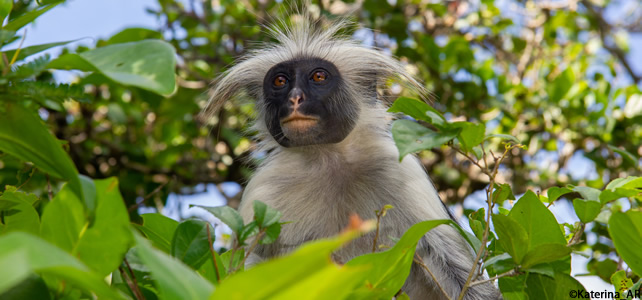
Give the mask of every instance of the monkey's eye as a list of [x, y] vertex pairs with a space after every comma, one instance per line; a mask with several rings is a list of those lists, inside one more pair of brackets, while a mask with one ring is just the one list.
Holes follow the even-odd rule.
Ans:
[[316, 82], [321, 82], [326, 80], [327, 78], [328, 77], [326, 72], [321, 70], [317, 70], [319, 71], [315, 71], [312, 76], [312, 80]]
[[275, 87], [283, 87], [287, 83], [287, 79], [285, 76], [281, 75], [277, 76], [276, 76], [273, 83]]

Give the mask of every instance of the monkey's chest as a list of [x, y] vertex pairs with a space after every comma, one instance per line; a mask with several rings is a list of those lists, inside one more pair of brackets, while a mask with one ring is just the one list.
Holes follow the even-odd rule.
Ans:
[[[378, 167], [372, 166], [358, 170], [320, 170], [296, 177], [286, 173], [274, 174], [269, 181], [255, 176], [249, 184], [245, 194], [241, 211], [247, 221], [251, 218], [251, 202], [255, 200], [262, 201], [282, 212], [282, 221], [291, 222], [283, 226], [278, 242], [273, 245], [266, 245], [261, 251], [262, 256], [273, 256], [289, 252], [304, 242], [336, 235], [347, 226], [351, 215], [357, 215], [362, 219], [376, 219], [376, 210], [381, 210], [384, 205], [389, 204], [396, 207], [383, 219], [380, 243], [386, 244], [389, 237], [400, 237], [403, 232], [416, 221], [403, 214], [405, 193], [402, 182], [398, 182], [398, 178], [391, 178], [389, 173]], [[339, 252], [339, 260], [346, 260], [357, 255], [371, 251], [374, 234], [370, 234], [356, 240]], [[258, 186], [256, 182], [266, 182]]]

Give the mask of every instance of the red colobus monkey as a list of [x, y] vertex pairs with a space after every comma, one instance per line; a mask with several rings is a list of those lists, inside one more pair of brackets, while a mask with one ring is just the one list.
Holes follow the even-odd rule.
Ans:
[[[266, 156], [246, 186], [239, 209], [246, 222], [253, 218], [252, 201], [259, 200], [282, 212], [282, 220], [295, 222], [284, 226], [278, 240], [272, 244], [258, 246], [252, 254], [253, 259], [263, 259], [284, 254], [305, 242], [338, 234], [349, 221], [349, 216], [355, 213], [364, 219], [373, 218], [375, 211], [387, 204], [394, 205], [383, 221], [380, 236], [384, 244], [395, 245], [388, 237], [400, 238], [411, 225], [425, 220], [451, 218], [450, 213], [440, 199], [418, 158], [409, 155], [399, 162], [399, 154], [389, 131], [391, 117], [373, 89], [393, 76], [421, 92], [421, 87], [397, 60], [379, 51], [367, 48], [338, 33], [346, 24], [338, 21], [323, 29], [318, 21], [304, 20], [285, 29], [271, 28], [270, 33], [278, 41], [251, 51], [218, 79], [205, 113], [215, 113], [224, 102], [243, 91], [256, 100], [257, 119], [254, 126], [258, 134], [259, 148]], [[454, 299], [460, 292], [474, 263], [473, 252], [457, 231], [452, 226], [440, 226], [427, 233], [419, 243], [417, 251], [446, 292]], [[443, 299], [443, 294], [426, 271], [414, 265], [403, 289], [412, 299]], [[334, 258], [341, 263], [371, 251], [373, 234], [358, 239], [336, 252]], [[471, 286], [464, 299], [500, 299], [499, 291], [490, 283]]]

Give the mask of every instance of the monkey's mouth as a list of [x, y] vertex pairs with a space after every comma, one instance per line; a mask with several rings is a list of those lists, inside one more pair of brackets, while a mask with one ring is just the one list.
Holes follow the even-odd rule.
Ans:
[[282, 128], [289, 131], [293, 131], [298, 133], [302, 133], [307, 131], [318, 124], [319, 120], [317, 117], [305, 116], [295, 112], [289, 116], [281, 120], [281, 124]]

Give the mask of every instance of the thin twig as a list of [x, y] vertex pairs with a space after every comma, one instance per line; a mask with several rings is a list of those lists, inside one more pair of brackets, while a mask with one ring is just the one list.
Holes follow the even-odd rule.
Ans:
[[164, 187], [169, 183], [169, 180], [161, 184], [157, 187], [151, 192], [144, 197], [141, 201], [133, 205], [128, 208], [128, 212], [130, 213], [137, 209], [138, 207], [142, 205], [150, 198], [157, 193]]
[[[482, 238], [481, 245], [475, 259], [466, 281], [458, 297], [458, 300], [462, 300], [470, 287], [472, 282], [481, 271], [481, 261], [482, 256], [485, 256], [486, 248], [490, 231], [490, 221], [494, 205], [492, 197], [492, 191], [499, 168], [499, 166], [511, 150], [517, 147], [521, 147], [521, 145], [507, 145], [504, 152], [501, 157], [495, 158], [495, 164], [492, 171], [485, 169], [482, 171], [489, 176], [489, 184], [486, 190], [487, 202], [488, 210], [486, 218], [486, 224]], [[485, 151], [482, 155], [486, 155]], [[478, 267], [480, 271], [477, 273]]]
[[419, 255], [420, 254], [415, 253], [414, 262], [421, 266], [423, 268], [429, 273], [433, 280], [436, 284], [445, 297], [449, 300], [453, 300], [452, 299], [439, 282], [436, 277], [424, 263], [422, 259]]
[[470, 283], [470, 287], [485, 283], [494, 281], [502, 277], [513, 276], [520, 274], [514, 269], [513, 269], [506, 272], [495, 276], [491, 278], [477, 281]]
[[129, 274], [126, 273], [122, 267], [123, 266], [119, 267], [119, 270], [123, 278], [127, 283], [130, 289], [136, 298], [136, 299], [141, 300], [145, 300], [144, 296], [140, 290], [135, 276], [132, 271], [131, 267], [126, 259], [124, 259], [124, 262], [129, 272]]
[[254, 250], [259, 243], [265, 233], [266, 229], [264, 228], [258, 233], [250, 246], [247, 251], [243, 259], [239, 264], [239, 266], [241, 266], [245, 264], [245, 262], [249, 256]]
[[215, 272], [216, 278], [218, 283], [220, 283], [220, 276], [217, 262], [215, 252], [213, 248], [213, 244], [210, 232], [210, 225], [208, 224], [206, 224], [206, 228], [208, 237], [209, 249], [212, 256]]

